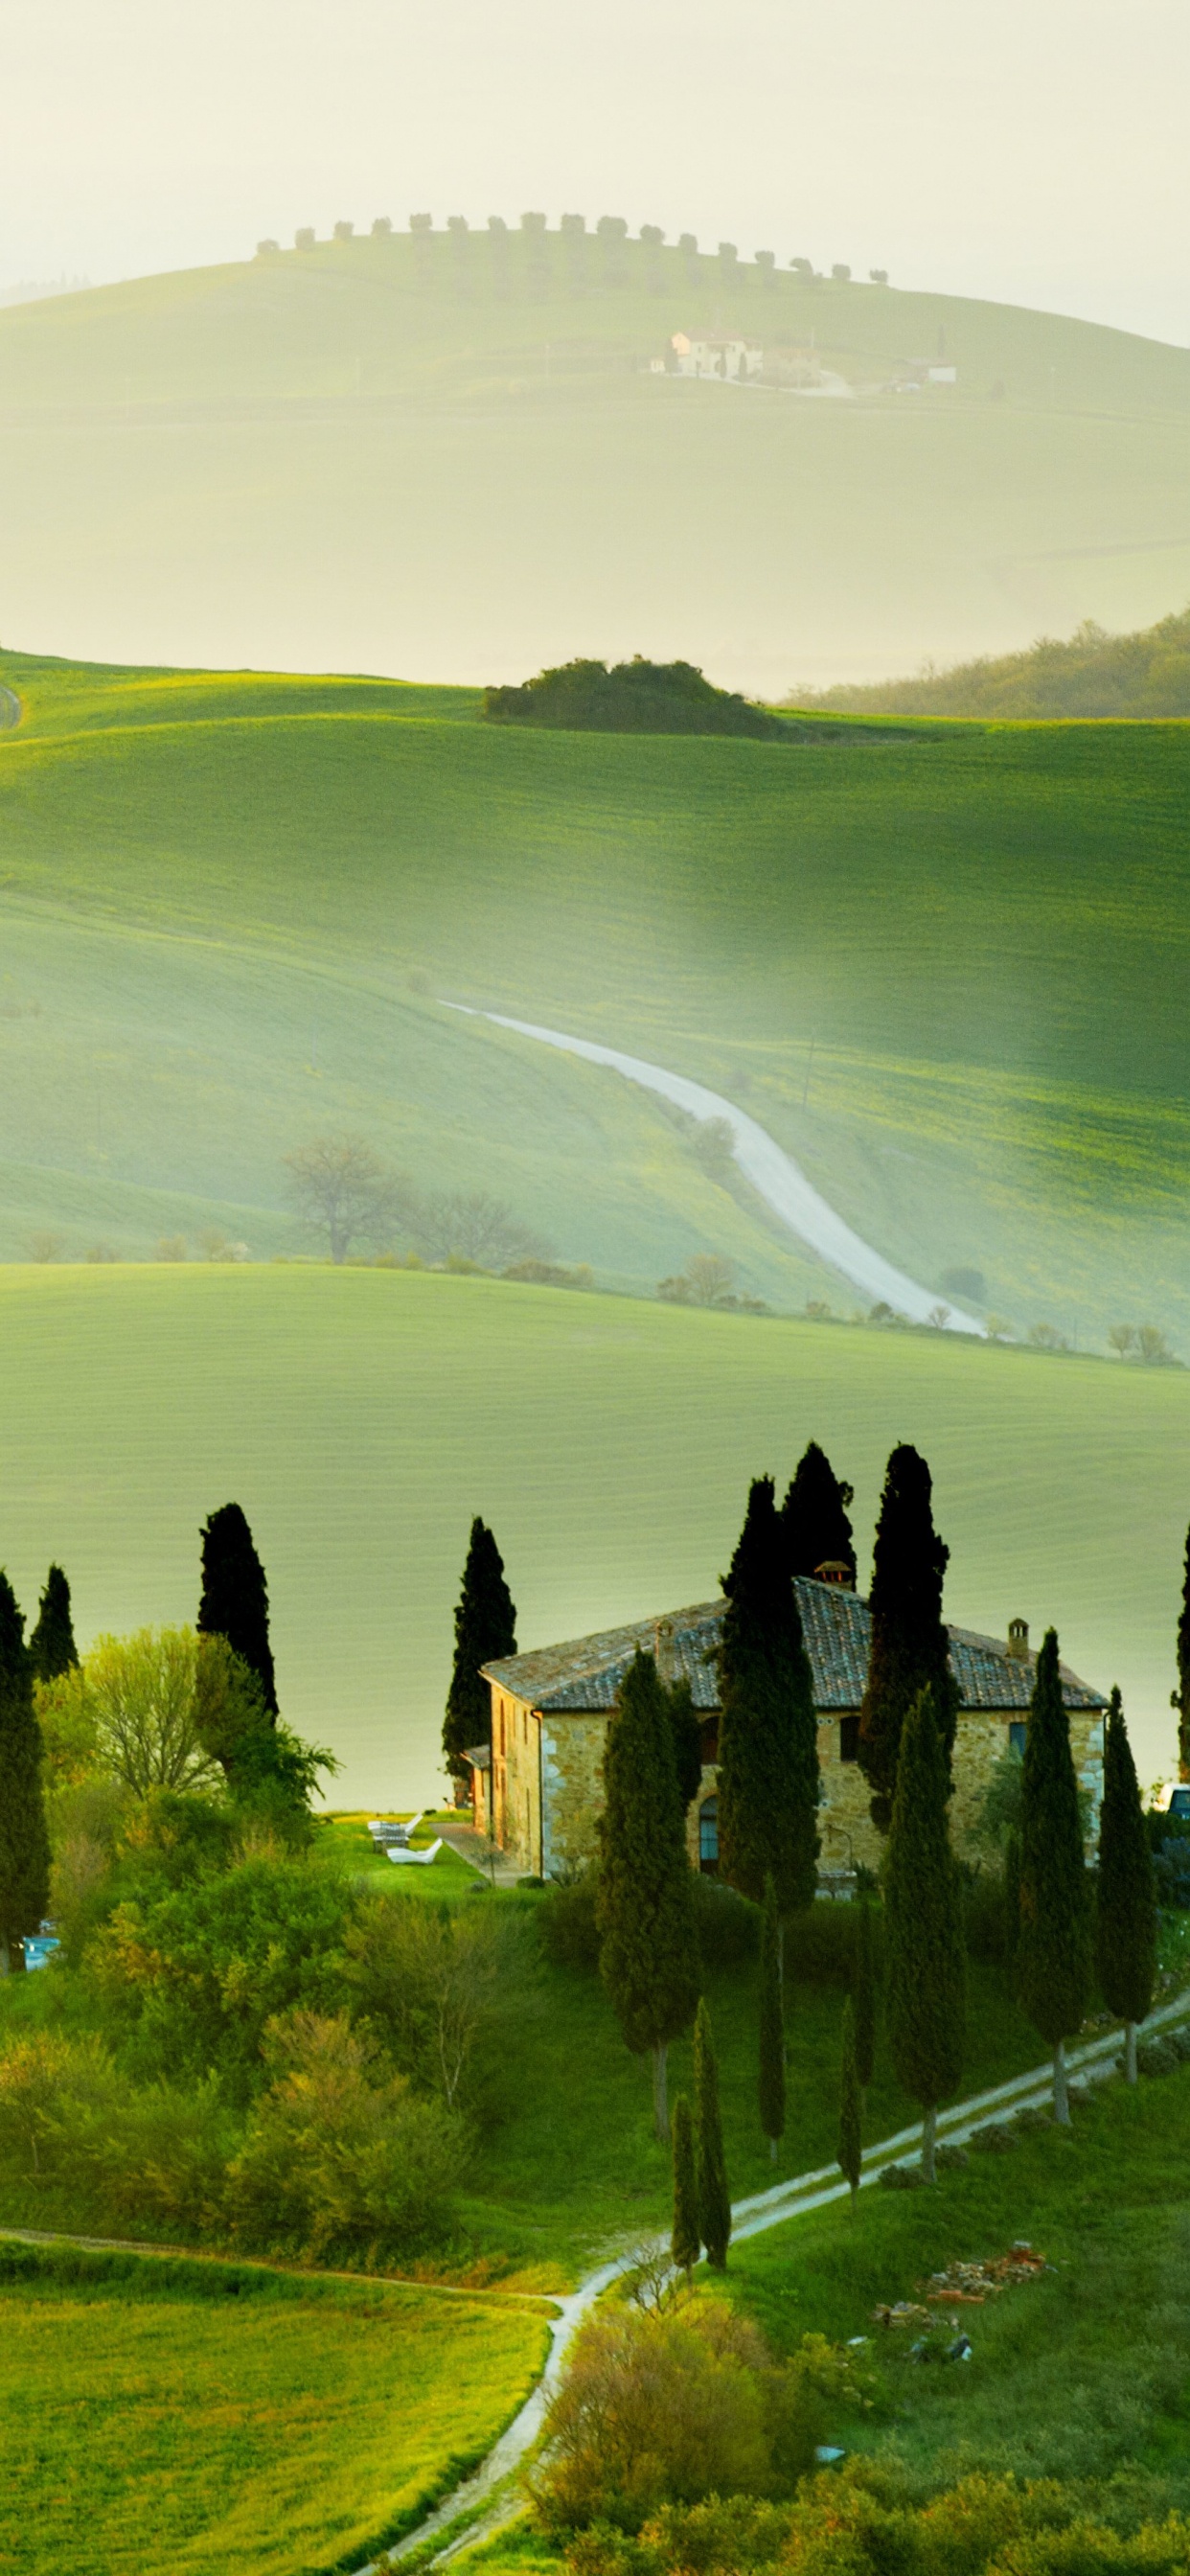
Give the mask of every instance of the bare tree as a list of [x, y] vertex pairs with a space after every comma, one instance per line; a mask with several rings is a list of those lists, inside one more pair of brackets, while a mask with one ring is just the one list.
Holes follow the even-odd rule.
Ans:
[[285, 1158], [289, 1194], [309, 1228], [327, 1236], [333, 1262], [344, 1262], [353, 1242], [382, 1240], [396, 1217], [404, 1193], [399, 1179], [362, 1139], [349, 1135], [317, 1137]]
[[431, 1258], [444, 1261], [454, 1254], [491, 1270], [500, 1270], [525, 1259], [546, 1257], [551, 1249], [506, 1203], [484, 1192], [438, 1196], [421, 1203], [415, 1227]]
[[1129, 1324], [1117, 1324], [1110, 1327], [1107, 1337], [1109, 1344], [1122, 1360], [1134, 1349], [1136, 1342], [1136, 1334], [1135, 1327]]
[[1154, 1325], [1146, 1324], [1139, 1328], [1137, 1339], [1140, 1359], [1144, 1365], [1168, 1366], [1173, 1362], [1173, 1356], [1164, 1333]]

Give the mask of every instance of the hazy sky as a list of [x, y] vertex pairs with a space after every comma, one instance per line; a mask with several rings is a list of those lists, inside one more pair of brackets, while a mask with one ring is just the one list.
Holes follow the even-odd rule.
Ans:
[[609, 212], [753, 249], [890, 269], [894, 282], [1024, 301], [1190, 342], [1190, 155], [1186, 150], [1190, 20], [1184, 0], [760, 0], [358, 0], [40, 0], [23, 12], [10, 0], [0, 19], [0, 285], [80, 271], [98, 280], [250, 254], [262, 234], [290, 238], [298, 223], [446, 213]]

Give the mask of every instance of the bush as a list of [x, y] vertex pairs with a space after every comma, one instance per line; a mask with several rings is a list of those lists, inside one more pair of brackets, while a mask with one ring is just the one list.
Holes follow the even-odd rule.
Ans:
[[966, 2169], [970, 2161], [968, 2149], [958, 2143], [944, 2142], [937, 2146], [935, 2154], [935, 2163], [937, 2171], [956, 2171]]
[[453, 2110], [471, 2103], [474, 2053], [513, 1971], [523, 2000], [527, 1928], [519, 1910], [459, 1909], [397, 1902], [387, 1896], [375, 1898], [345, 1934], [346, 1974], [358, 2012], [381, 2034], [395, 2067]]
[[611, 667], [600, 661], [580, 659], [542, 672], [520, 687], [487, 687], [481, 712], [488, 722], [601, 730], [744, 735], [760, 739], [785, 739], [788, 729], [780, 720], [736, 694], [715, 688], [698, 669], [682, 661], [659, 666], [639, 656]]
[[538, 1912], [540, 1936], [547, 1956], [553, 1965], [593, 1975], [598, 1967], [600, 1940], [596, 1918], [598, 1867], [592, 1863], [569, 1880], [552, 1882]]
[[234, 2143], [234, 2130], [210, 2083], [188, 2094], [159, 2085], [139, 2091], [129, 2086], [100, 2040], [93, 2036], [79, 2039], [40, 2029], [17, 2038], [0, 2059], [0, 2140], [7, 2169], [66, 2182], [104, 2221], [205, 2230], [218, 2211], [225, 2158]]
[[694, 1913], [702, 1962], [707, 1967], [733, 1968], [757, 1956], [760, 1936], [761, 1911], [722, 1880], [699, 1874], [694, 1879]]
[[[794, 1983], [851, 1987], [857, 1974], [861, 1908], [855, 1903], [845, 1904], [823, 1899], [790, 1921], [785, 1932], [785, 1968]], [[883, 1916], [878, 1907], [873, 1906], [871, 1924], [875, 1973], [880, 1978], [883, 1958]]]
[[1171, 2046], [1166, 2038], [1162, 2036], [1140, 2042], [1137, 2049], [1137, 2064], [1139, 2073], [1147, 2077], [1154, 2077], [1173, 2073], [1181, 2061], [1180, 2053]]
[[346, 2017], [296, 2010], [269, 2023], [264, 2050], [274, 2080], [252, 2110], [242, 2148], [228, 2170], [228, 2201], [237, 2229], [247, 2242], [267, 2247], [290, 2247], [320, 2260], [335, 2252], [407, 2253], [441, 2229], [445, 2203], [463, 2168], [462, 2124], [439, 2104], [416, 2100], [406, 2077], [392, 2070], [365, 2036], [352, 2028]]
[[962, 1893], [965, 1937], [968, 1957], [981, 1963], [993, 1965], [1004, 1961], [1008, 1947], [1005, 1890], [1002, 1876], [979, 1870], [965, 1880]]
[[851, 2355], [838, 2353], [820, 2337], [807, 2337], [789, 2363], [777, 2364], [756, 2327], [718, 2300], [680, 2298], [659, 2312], [627, 2308], [597, 2311], [578, 2336], [571, 2366], [546, 2418], [547, 2449], [533, 2491], [545, 2527], [559, 2531], [600, 2520], [630, 2532], [667, 2502], [691, 2504], [711, 2494], [788, 2495], [812, 2466], [830, 2408], [863, 2401], [862, 2383]]
[[923, 2178], [920, 2166], [916, 2164], [894, 2163], [880, 2170], [878, 2178], [880, 2185], [886, 2189], [898, 2191], [912, 2190], [922, 2187]]
[[971, 2133], [970, 2145], [980, 2151], [1000, 2154], [1013, 2151], [1018, 2141], [1013, 2128], [1006, 2119], [985, 2123]]

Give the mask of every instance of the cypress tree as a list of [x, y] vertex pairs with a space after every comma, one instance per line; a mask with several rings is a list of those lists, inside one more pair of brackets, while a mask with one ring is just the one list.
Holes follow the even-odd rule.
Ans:
[[675, 2266], [685, 2271], [688, 2277], [700, 2257], [701, 2241], [699, 2232], [696, 2166], [693, 2122], [688, 2098], [684, 2094], [678, 2096], [674, 2106], [672, 2127], [673, 2210], [670, 2254]]
[[723, 1587], [727, 1600], [719, 1656], [721, 1714], [719, 1732], [718, 1823], [721, 1876], [756, 1903], [763, 1900], [766, 1877], [772, 1875], [781, 1920], [813, 1902], [819, 1844], [816, 1821], [820, 1793], [816, 1723], [811, 1675], [770, 1477], [752, 1483], [744, 1527]]
[[7, 1576], [0, 1571], [0, 1943], [6, 1967], [23, 1960], [17, 1945], [39, 1925], [49, 1902], [49, 1852], [41, 1774], [42, 1740], [33, 1702], [33, 1671], [24, 1641], [24, 1621]]
[[664, 2142], [669, 2133], [666, 2091], [667, 2047], [691, 2023], [699, 1993], [698, 1953], [683, 1811], [679, 1796], [668, 1698], [652, 1656], [638, 1652], [623, 1681], [607, 1731], [603, 1767], [605, 1802], [598, 1828], [601, 1858], [597, 1907], [601, 1975], [631, 2051], [652, 2051], [656, 2135]]
[[490, 1742], [491, 1707], [489, 1686], [481, 1679], [480, 1666], [516, 1653], [516, 1611], [504, 1574], [504, 1564], [493, 1534], [480, 1517], [472, 1522], [459, 1599], [454, 1612], [455, 1652], [443, 1726], [443, 1741], [447, 1771], [458, 1781], [469, 1777], [464, 1751]]
[[886, 1864], [885, 1909], [885, 2010], [891, 2053], [897, 2078], [923, 2111], [922, 2169], [925, 2180], [932, 2183], [937, 2105], [956, 2089], [962, 2072], [965, 2007], [965, 1965], [959, 1882], [947, 1832], [947, 1760], [930, 1690], [920, 1691], [903, 1729]]
[[848, 1510], [853, 1498], [853, 1486], [837, 1479], [825, 1453], [816, 1441], [810, 1440], [787, 1491], [781, 1512], [789, 1569], [794, 1577], [813, 1578], [817, 1567], [828, 1560], [848, 1564], [853, 1584], [856, 1574], [856, 1556]]
[[717, 2068], [709, 2012], [704, 1998], [699, 2003], [694, 2027], [695, 2157], [699, 2233], [711, 2268], [725, 2270], [732, 2223], [732, 2217], [723, 2146]]
[[1173, 1704], [1178, 1712], [1179, 1771], [1182, 1780], [1190, 1780], [1190, 1530], [1187, 1534], [1183, 1589], [1176, 1643], [1178, 1686], [1173, 1696]]
[[232, 1649], [256, 1676], [271, 1721], [278, 1715], [274, 1665], [269, 1636], [269, 1616], [266, 1578], [245, 1514], [238, 1504], [231, 1502], [212, 1513], [202, 1530], [202, 1587], [196, 1625], [200, 1633], [223, 1635]]
[[1157, 1969], [1157, 1907], [1153, 1865], [1134, 1762], [1128, 1739], [1119, 1690], [1112, 1690], [1106, 1727], [1103, 1800], [1100, 1825], [1097, 1900], [1097, 1960], [1100, 1985], [1110, 2010], [1126, 2023], [1126, 2080], [1136, 2083], [1136, 2030], [1151, 2008]]
[[853, 2019], [856, 2068], [861, 2092], [865, 2094], [873, 2078], [877, 2011], [877, 1982], [872, 1923], [872, 1909], [865, 1895], [860, 1901]]
[[785, 2037], [780, 1949], [780, 1931], [774, 1882], [770, 1873], [765, 1880], [761, 1946], [758, 2085], [760, 2118], [763, 2133], [769, 2140], [771, 2161], [777, 2161], [778, 2145], [784, 2133], [786, 2110]]
[[903, 1443], [890, 1454], [876, 1534], [870, 1602], [871, 1624], [870, 1660], [859, 1725], [859, 1759], [871, 1789], [871, 1818], [883, 1833], [890, 1827], [901, 1735], [910, 1709], [924, 1688], [932, 1691], [945, 1751], [948, 1795], [951, 1787], [950, 1767], [960, 1697], [949, 1668], [949, 1642], [942, 1616], [943, 1578], [950, 1553], [934, 1529], [930, 1469], [914, 1448]]
[[51, 1564], [39, 1604], [39, 1616], [29, 1640], [29, 1654], [35, 1679], [46, 1683], [76, 1665], [79, 1661], [72, 1626], [70, 1585], [64, 1572], [57, 1564]]
[[1063, 2043], [1079, 2029], [1087, 2007], [1091, 1981], [1091, 1920], [1076, 1781], [1063, 1698], [1056, 1632], [1049, 1629], [1038, 1656], [1023, 1760], [1020, 1880], [1020, 1925], [1017, 1949], [1017, 1981], [1023, 2008], [1054, 2052], [1054, 2116], [1061, 2125], [1070, 2122]]
[[850, 2204], [852, 2219], [855, 2215], [862, 2164], [862, 2088], [857, 2052], [857, 2024], [852, 2002], [849, 1997], [845, 2003], [843, 2016], [839, 2132], [837, 2161], [850, 2187]]
[[702, 1786], [702, 1745], [701, 1722], [695, 1709], [690, 1681], [683, 1678], [667, 1686], [666, 1692], [674, 1741], [675, 1763], [679, 1795], [683, 1809], [687, 1810]]

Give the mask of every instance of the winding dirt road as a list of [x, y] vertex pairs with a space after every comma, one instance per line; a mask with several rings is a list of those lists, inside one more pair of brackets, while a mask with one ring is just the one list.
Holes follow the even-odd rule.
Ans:
[[[754, 1119], [703, 1085], [618, 1050], [502, 1014], [454, 1003], [448, 1006], [615, 1071], [631, 1081], [673, 1102], [699, 1121], [722, 1120], [731, 1128], [733, 1157], [754, 1188], [789, 1231], [862, 1292], [914, 1322], [928, 1323], [944, 1310], [935, 1291], [909, 1278], [859, 1237], [818, 1192], [795, 1162]], [[945, 1330], [984, 1338], [983, 1324], [954, 1307], [946, 1315]]]

